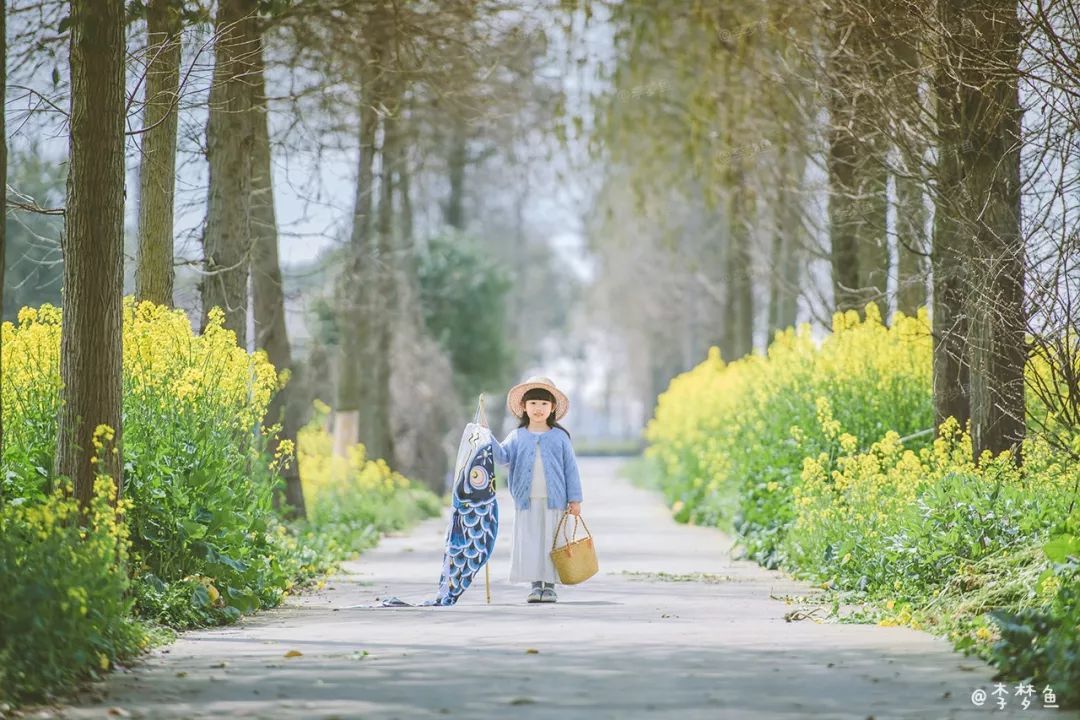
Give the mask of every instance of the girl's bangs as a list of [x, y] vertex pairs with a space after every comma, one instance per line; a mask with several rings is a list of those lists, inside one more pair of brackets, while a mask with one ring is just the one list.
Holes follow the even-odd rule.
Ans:
[[545, 400], [551, 402], [553, 406], [555, 403], [554, 395], [549, 391], [543, 388], [532, 388], [525, 392], [522, 398], [522, 402], [523, 404], [529, 400]]

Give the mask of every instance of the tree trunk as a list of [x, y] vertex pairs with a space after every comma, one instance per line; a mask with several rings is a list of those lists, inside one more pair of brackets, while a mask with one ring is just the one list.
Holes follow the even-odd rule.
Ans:
[[772, 257], [769, 316], [770, 342], [775, 331], [795, 325], [799, 293], [799, 264], [803, 247], [800, 192], [805, 161], [801, 151], [784, 142], [779, 149], [781, 168], [774, 211], [774, 236], [772, 246]]
[[[7, 48], [6, 37], [6, 0], [0, 0], [0, 106], [6, 107], [6, 52]], [[6, 219], [7, 150], [5, 114], [0, 112], [0, 207], [4, 208], [4, 216]], [[0, 322], [3, 317], [4, 280], [6, 269], [6, 222], [0, 222]], [[2, 395], [0, 395], [0, 461], [3, 456], [3, 408]], [[2, 348], [0, 348], [0, 378], [3, 378], [3, 371]]]
[[334, 419], [334, 453], [346, 457], [349, 448], [371, 433], [370, 424], [363, 421], [373, 416], [369, 411], [371, 383], [361, 382], [362, 373], [369, 371], [369, 358], [376, 350], [371, 333], [375, 295], [372, 281], [376, 257], [372, 235], [373, 224], [371, 215], [373, 204], [375, 139], [378, 119], [373, 109], [378, 100], [372, 82], [365, 82], [362, 88], [362, 100], [359, 112], [359, 140], [358, 169], [349, 252], [349, 262], [341, 292], [345, 331], [341, 337], [337, 397]]
[[956, 15], [966, 53], [956, 59], [958, 96], [962, 137], [972, 145], [960, 158], [965, 195], [966, 225], [973, 233], [968, 314], [971, 319], [969, 334], [971, 425], [973, 449], [976, 460], [984, 450], [996, 453], [1012, 450], [1018, 463], [1025, 431], [1024, 368], [1026, 362], [1024, 300], [1024, 244], [1021, 227], [1020, 178], [1021, 113], [1018, 90], [1018, 66], [1021, 29], [1016, 5], [1002, 0], [988, 0], [974, 5], [951, 0], [947, 11]]
[[456, 403], [447, 403], [445, 399], [456, 397], [452, 367], [448, 356], [427, 331], [422, 311], [417, 248], [411, 234], [409, 215], [411, 202], [409, 196], [410, 176], [405, 138], [405, 114], [395, 121], [393, 160], [389, 164], [394, 176], [393, 189], [399, 201], [396, 209], [401, 231], [394, 233], [394, 249], [391, 255], [398, 309], [393, 314], [392, 343], [393, 370], [390, 379], [390, 411], [394, 468], [440, 493], [444, 490], [448, 456], [444, 441], [451, 427], [459, 422], [461, 412]]
[[[251, 226], [253, 235], [252, 270], [252, 291], [254, 310], [255, 347], [265, 350], [270, 361], [278, 371], [294, 372], [286, 324], [283, 284], [278, 254], [278, 238], [273, 190], [268, 108], [265, 93], [265, 73], [260, 47], [251, 80], [256, 95], [251, 210]], [[300, 424], [299, 409], [290, 399], [296, 378], [292, 378], [272, 399], [265, 418], [267, 427], [281, 422], [282, 428], [268, 449], [271, 454], [275, 454], [281, 441], [290, 442], [295, 448]], [[297, 458], [284, 469], [286, 517], [304, 517], [306, 513], [298, 463]]]
[[[61, 334], [61, 404], [54, 473], [73, 479], [76, 497], [84, 508], [91, 502], [96, 474], [109, 474], [120, 493], [123, 487], [121, 448], [123, 228], [124, 208], [125, 54], [125, 14], [122, 0], [71, 0], [70, 47], [71, 107], [65, 231], [63, 247], [64, 271], [63, 320]], [[95, 437], [98, 426], [110, 427], [113, 434]], [[101, 441], [104, 447], [95, 451], [95, 439]], [[100, 455], [100, 464], [90, 463], [93, 456]]]
[[[927, 248], [926, 235], [927, 211], [924, 202], [924, 180], [920, 177], [907, 177], [896, 174], [897, 218], [898, 285], [897, 290], [897, 309], [909, 316], [914, 316], [919, 308], [927, 303], [927, 279], [925, 255]], [[907, 168], [906, 173], [921, 173], [917, 165]]]
[[888, 279], [890, 272], [890, 260], [887, 235], [887, 192], [888, 168], [886, 164], [884, 144], [880, 138], [875, 136], [877, 129], [866, 115], [870, 109], [861, 108], [857, 111], [863, 123], [863, 131], [857, 134], [867, 138], [860, 144], [858, 161], [856, 165], [858, 198], [861, 204], [855, 218], [857, 222], [857, 234], [856, 247], [858, 258], [858, 269], [861, 292], [860, 311], [867, 303], [874, 302], [878, 307], [881, 319], [888, 318]]
[[841, 8], [839, 17], [831, 23], [828, 77], [831, 86], [828, 103], [830, 117], [828, 135], [829, 141], [828, 172], [830, 189], [828, 210], [832, 251], [834, 302], [835, 310], [862, 309], [869, 301], [878, 302], [884, 316], [889, 262], [886, 228], [887, 201], [886, 192], [887, 171], [884, 160], [885, 146], [880, 136], [881, 118], [877, 117], [865, 87], [880, 82], [881, 73], [874, 58], [878, 53], [874, 25], [863, 18], [851, 18], [854, 8]]
[[855, 160], [858, 151], [854, 140], [846, 129], [837, 127], [838, 120], [833, 119], [828, 132], [829, 138], [828, 172], [829, 182], [828, 211], [834, 304], [834, 309], [841, 312], [851, 309], [857, 309], [862, 303], [857, 247], [858, 240], [856, 216], [859, 210], [853, 189], [855, 185]]
[[[733, 275], [738, 272], [739, 263], [735, 253], [734, 240], [730, 233], [730, 209], [733, 205], [733, 200], [727, 199], [728, 212], [724, 214], [728, 219], [729, 232], [724, 250], [723, 272], [724, 280], [720, 338], [719, 343], [721, 354], [725, 362], [731, 362], [736, 358], [737, 334], [737, 290]], [[727, 189], [726, 194], [731, 195], [735, 191]]]
[[[394, 115], [399, 112], [395, 83], [400, 81], [394, 76], [396, 57], [393, 46], [397, 30], [394, 14], [384, 0], [372, 4], [365, 14], [364, 30], [370, 54], [359, 70], [364, 100], [360, 113], [368, 113], [369, 122], [365, 124], [361, 118], [361, 133], [367, 127], [371, 134], [360, 143], [372, 148], [366, 161], [361, 150], [361, 173], [355, 213], [353, 244], [356, 261], [364, 264], [356, 269], [363, 300], [356, 307], [356, 323], [359, 346], [358, 360], [358, 420], [359, 438], [371, 458], [382, 458], [392, 465], [393, 457], [390, 405], [390, 366], [392, 313], [395, 309], [393, 261], [390, 255], [393, 250], [393, 157]], [[367, 188], [374, 188], [371, 161], [380, 118], [382, 129], [378, 207], [378, 217], [370, 217], [375, 200], [374, 189], [364, 189], [364, 172], [368, 174]], [[380, 107], [378, 115], [372, 110]], [[365, 217], [359, 218], [362, 209]]]
[[919, 307], [927, 305], [927, 261], [928, 242], [926, 235], [928, 216], [924, 195], [927, 184], [923, 168], [927, 144], [922, 128], [923, 101], [920, 95], [920, 84], [924, 76], [919, 57], [919, 40], [922, 30], [906, 9], [893, 8], [892, 16], [891, 59], [895, 68], [892, 81], [896, 91], [892, 102], [902, 118], [897, 128], [899, 156], [902, 160], [900, 171], [894, 175], [897, 207], [896, 218], [897, 260], [897, 310], [914, 317]]
[[[788, 229], [785, 234], [786, 247], [781, 262], [783, 282], [778, 319], [779, 328], [793, 327], [797, 321], [798, 301], [801, 294], [804, 251], [808, 243], [804, 230], [800, 192], [786, 187], [783, 192], [785, 200], [782, 206], [783, 218]], [[797, 173], [790, 178], [797, 188], [801, 185], [801, 181], [805, 157], [800, 153], [794, 153]]]
[[347, 457], [350, 448], [358, 442], [360, 437], [359, 419], [360, 409], [364, 403], [360, 381], [361, 366], [366, 360], [366, 343], [368, 343], [367, 314], [364, 307], [367, 295], [366, 281], [363, 277], [364, 258], [354, 258], [351, 251], [345, 273], [339, 278], [335, 294], [341, 313], [342, 332], [337, 350], [337, 381], [334, 390], [336, 399], [333, 416], [333, 454], [339, 457]]
[[448, 164], [449, 193], [444, 210], [444, 219], [448, 225], [458, 230], [463, 230], [465, 226], [464, 209], [464, 179], [467, 160], [467, 149], [464, 119], [458, 118], [453, 121], [453, 128], [449, 155], [447, 160]]
[[[316, 399], [322, 400], [322, 392], [326, 387], [326, 380], [332, 376], [333, 370], [330, 355], [326, 347], [316, 336], [312, 341], [301, 379], [302, 396], [297, 399], [297, 403], [300, 408], [307, 411], [312, 407]], [[325, 431], [330, 432], [333, 428], [329, 425], [331, 419], [328, 415], [323, 421]]]
[[[931, 258], [933, 282], [932, 294], [933, 378], [934, 423], [936, 428], [949, 417], [955, 418], [963, 428], [970, 418], [969, 369], [966, 345], [968, 322], [966, 315], [967, 265], [970, 243], [964, 220], [965, 209], [962, 167], [970, 162], [961, 157], [966, 148], [961, 119], [962, 105], [958, 102], [957, 85], [959, 80], [945, 62], [937, 66], [935, 82], [938, 142], [935, 209]], [[944, 37], [942, 54], [945, 59], [955, 59], [961, 52], [951, 35], [960, 31], [960, 12], [950, 7], [951, 0], [943, 0], [939, 6]]]
[[755, 211], [752, 190], [747, 186], [745, 173], [740, 159], [734, 158], [729, 173], [731, 190], [729, 220], [729, 245], [726, 264], [727, 296], [725, 315], [731, 330], [727, 340], [729, 354], [724, 360], [731, 362], [753, 351], [753, 318], [754, 314], [750, 248], [750, 233]]
[[[732, 219], [731, 232], [726, 264], [727, 276], [726, 292], [725, 329], [723, 343], [725, 351], [724, 359], [728, 362], [738, 359], [752, 351], [753, 311], [753, 302], [748, 253], [748, 231], [741, 216]], [[744, 202], [742, 191], [735, 189], [736, 203]]]
[[235, 332], [239, 347], [247, 348], [247, 293], [251, 245], [250, 208], [254, 120], [253, 116], [254, 92], [251, 76], [260, 41], [255, 13], [257, 0], [221, 0], [216, 20], [215, 67], [210, 95], [207, 140], [209, 167], [208, 213], [204, 239], [204, 277], [201, 284], [202, 314], [204, 328], [211, 308], [221, 306], [225, 316], [225, 327]]
[[181, 55], [179, 10], [173, 0], [151, 0], [147, 6], [148, 52], [151, 59], [146, 74], [146, 103], [140, 174], [138, 252], [136, 272], [136, 299], [172, 307], [174, 275], [173, 260], [173, 217], [178, 114], [177, 101]]
[[[391, 368], [390, 355], [393, 338], [393, 327], [399, 316], [400, 306], [393, 255], [395, 251], [393, 218], [394, 168], [397, 157], [397, 118], [391, 114], [398, 110], [394, 103], [391, 112], [382, 117], [383, 135], [382, 139], [378, 213], [375, 233], [377, 266], [373, 269], [376, 300], [372, 303], [373, 343], [370, 347], [368, 381], [371, 390], [369, 406], [361, 408], [361, 425], [369, 434], [360, 436], [372, 458], [382, 458], [394, 466], [393, 435], [391, 421]], [[365, 424], [365, 409], [370, 410]]]
[[[772, 230], [773, 234], [770, 251], [769, 276], [768, 321], [767, 320], [768, 334], [767, 343], [771, 342], [777, 330], [781, 328], [779, 317], [782, 291], [782, 277], [779, 268], [787, 242], [784, 232], [777, 220]], [[782, 201], [777, 197], [777, 209], [778, 211]]]
[[[419, 298], [419, 265], [414, 227], [414, 210], [412, 202], [411, 181], [411, 174], [407, 166], [407, 159], [403, 156], [398, 175], [398, 192], [400, 199], [400, 206], [399, 211], [401, 226], [401, 238], [404, 245], [408, 250], [408, 260], [411, 266], [411, 270], [408, 276], [410, 282], [415, 282], [416, 286], [417, 298]], [[422, 320], [422, 316], [417, 315]]]

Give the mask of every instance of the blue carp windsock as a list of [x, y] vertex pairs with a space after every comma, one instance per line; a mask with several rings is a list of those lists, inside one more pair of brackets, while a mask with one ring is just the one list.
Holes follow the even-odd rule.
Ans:
[[447, 532], [443, 566], [438, 594], [432, 604], [452, 606], [469, 586], [474, 576], [491, 557], [498, 531], [498, 506], [495, 494], [493, 436], [489, 429], [476, 423], [469, 423], [466, 427], [459, 449], [452, 495], [453, 512]]
[[[445, 606], [454, 605], [492, 555], [498, 531], [498, 507], [494, 482], [494, 437], [490, 429], [475, 421], [466, 426], [458, 451], [452, 490], [452, 512], [446, 536], [443, 564], [437, 596], [420, 604], [427, 606]], [[393, 596], [381, 604], [388, 607], [410, 605]]]

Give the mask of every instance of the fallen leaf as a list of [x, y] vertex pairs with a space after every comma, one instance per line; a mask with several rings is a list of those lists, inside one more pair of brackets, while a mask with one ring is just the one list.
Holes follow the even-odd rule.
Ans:
[[525, 650], [526, 654], [539, 654], [539, 650], [534, 648], [529, 648]]
[[121, 717], [131, 717], [129, 712], [122, 708], [117, 707], [113, 707], [108, 710], [108, 715], [112, 716]]
[[189, 674], [185, 671], [178, 671], [180, 672], [176, 672], [176, 677], [180, 678], [184, 678]]
[[522, 705], [535, 704], [536, 702], [534, 699], [526, 697], [519, 697], [521, 698], [516, 698], [510, 701], [510, 705]]
[[297, 650], [290, 650], [283, 655], [287, 658], [295, 657], [299, 657], [303, 655], [303, 653]]

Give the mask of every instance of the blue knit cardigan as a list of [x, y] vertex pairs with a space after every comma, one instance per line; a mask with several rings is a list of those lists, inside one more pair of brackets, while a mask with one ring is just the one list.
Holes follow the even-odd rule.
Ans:
[[496, 463], [509, 466], [509, 488], [517, 509], [526, 511], [530, 506], [530, 491], [536, 450], [540, 449], [547, 488], [547, 506], [552, 509], [566, 509], [568, 502], [582, 502], [582, 491], [578, 466], [569, 436], [562, 429], [554, 428], [540, 434], [531, 433], [526, 427], [519, 427], [510, 432], [501, 444], [495, 439], [493, 445]]

